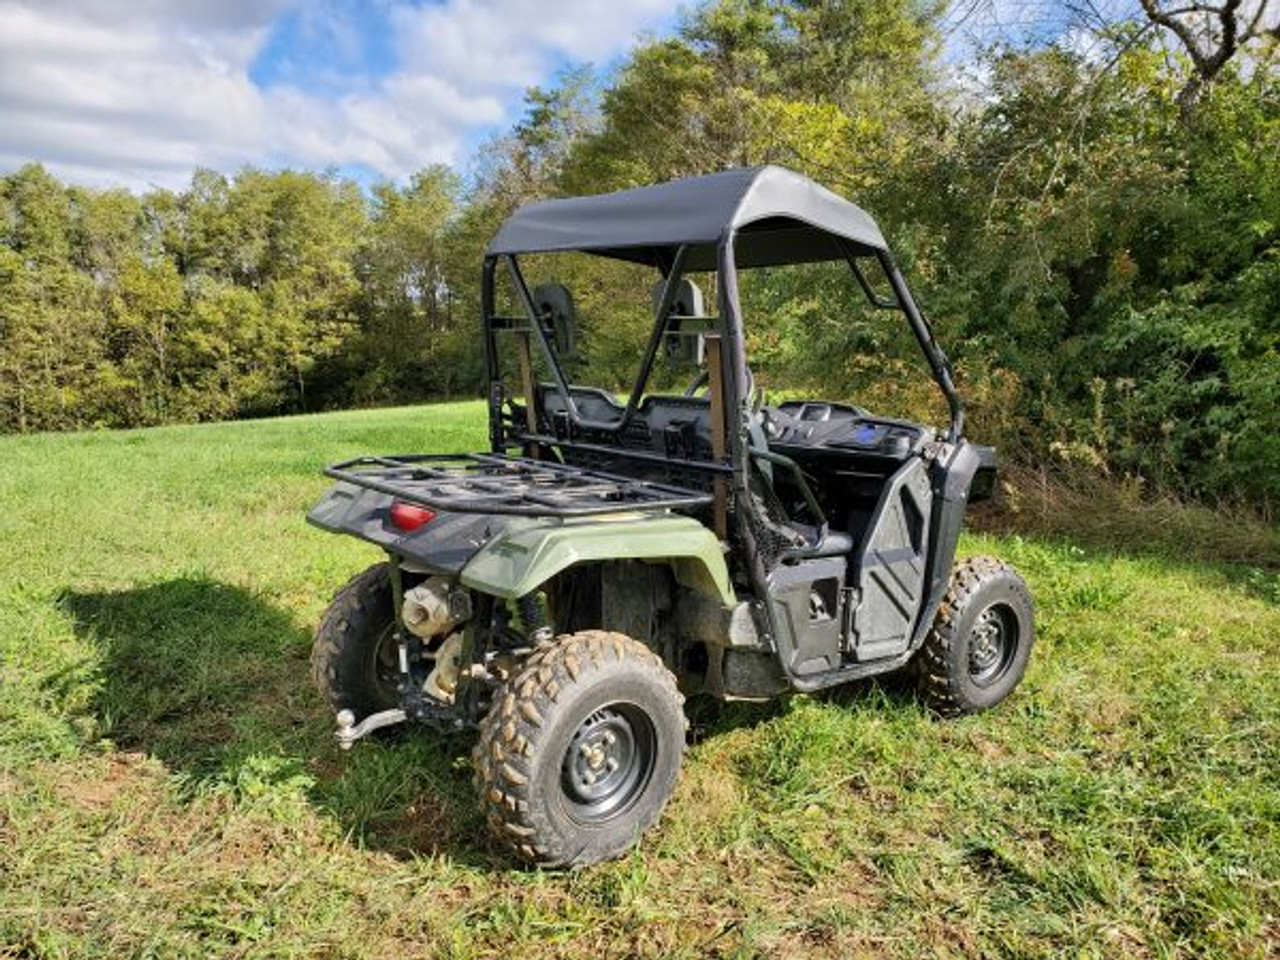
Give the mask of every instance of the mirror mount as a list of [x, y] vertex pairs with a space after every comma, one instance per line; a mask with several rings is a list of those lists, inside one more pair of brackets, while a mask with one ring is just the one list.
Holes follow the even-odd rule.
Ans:
[[[704, 301], [702, 291], [691, 279], [682, 277], [675, 292], [668, 315], [661, 320], [664, 324], [663, 339], [665, 356], [669, 362], [697, 366], [704, 365], [706, 352], [705, 337], [711, 330], [712, 319], [704, 315]], [[664, 284], [660, 283], [653, 288], [654, 310], [659, 310]]]
[[562, 359], [572, 357], [576, 348], [576, 313], [571, 292], [563, 284], [547, 283], [535, 287], [531, 294], [537, 317], [546, 338], [553, 346], [557, 356]]

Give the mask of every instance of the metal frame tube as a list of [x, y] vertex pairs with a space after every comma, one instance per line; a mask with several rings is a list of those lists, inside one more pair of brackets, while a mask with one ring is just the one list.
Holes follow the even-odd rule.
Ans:
[[934, 338], [931, 327], [920, 311], [900, 271], [887, 253], [879, 252], [878, 257], [904, 313], [907, 317], [917, 341], [948, 404], [950, 416], [949, 440], [954, 443], [962, 439], [965, 420], [965, 411], [954, 382], [954, 374], [948, 359]]
[[722, 356], [729, 364], [724, 381], [727, 388], [725, 405], [732, 418], [729, 428], [732, 461], [742, 472], [741, 486], [745, 487], [746, 453], [746, 427], [743, 404], [750, 388], [745, 353], [745, 339], [741, 313], [734, 246], [737, 233], [731, 228], [722, 233], [717, 250], [718, 304], [724, 344]]
[[[626, 408], [617, 421], [594, 420], [582, 416], [573, 397], [561, 365], [542, 328], [532, 296], [515, 255], [503, 255], [514, 281], [533, 333], [551, 370], [556, 386], [564, 401], [570, 417], [579, 427], [620, 432], [630, 422], [641, 400], [668, 325], [668, 317], [682, 278], [689, 247], [682, 244], [677, 250], [670, 267], [665, 273], [663, 293], [655, 313], [654, 325], [638, 376], [632, 388]], [[489, 357], [488, 364], [489, 388], [491, 395], [498, 378], [497, 346], [491, 321], [494, 316], [494, 267], [497, 258], [487, 258], [483, 284], [485, 340]]]

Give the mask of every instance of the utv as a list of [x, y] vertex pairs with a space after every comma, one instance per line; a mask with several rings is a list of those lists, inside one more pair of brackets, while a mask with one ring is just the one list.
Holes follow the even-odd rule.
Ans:
[[[762, 699], [909, 669], [927, 705], [947, 717], [992, 707], [1008, 695], [1025, 671], [1033, 639], [1032, 602], [1022, 577], [995, 558], [953, 561], [966, 504], [993, 493], [995, 450], [968, 441], [951, 369], [868, 213], [803, 177], [776, 167], [736, 170], [611, 194], [534, 203], [512, 214], [488, 247], [482, 274], [482, 326], [488, 384], [489, 453], [364, 456], [326, 469], [337, 483], [307, 517], [319, 528], [368, 539], [388, 556], [341, 589], [319, 625], [312, 661], [315, 679], [337, 713], [339, 743], [346, 747], [380, 727], [412, 720], [446, 730], [479, 729], [473, 758], [481, 803], [495, 835], [528, 862], [565, 867], [621, 855], [658, 817], [679, 775], [685, 743], [684, 695]], [[872, 306], [902, 313], [950, 410], [950, 423], [942, 430], [835, 402], [808, 400], [765, 405], [753, 393], [739, 293], [740, 269], [825, 262], [848, 268]], [[568, 381], [575, 336], [573, 297], [563, 285], [528, 286], [521, 259], [563, 250], [626, 261], [656, 270], [652, 327], [629, 398]], [[655, 366], [673, 357], [702, 362], [684, 394], [648, 392]], [[694, 273], [714, 274], [715, 310], [705, 309]]]

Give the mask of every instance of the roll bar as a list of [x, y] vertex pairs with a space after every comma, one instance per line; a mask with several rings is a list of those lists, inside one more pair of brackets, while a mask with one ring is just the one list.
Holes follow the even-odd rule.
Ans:
[[[690, 245], [679, 245], [669, 266], [663, 270], [664, 286], [655, 312], [653, 328], [623, 414], [615, 420], [600, 420], [586, 417], [580, 412], [558, 358], [543, 329], [531, 293], [514, 253], [486, 257], [482, 277], [482, 317], [490, 395], [498, 379], [497, 347], [494, 336], [499, 319], [494, 312], [494, 281], [499, 260], [506, 264], [527, 317], [528, 330], [536, 340], [570, 419], [581, 428], [620, 432], [629, 424], [640, 404], [669, 323], [669, 315], [685, 270]], [[954, 370], [909, 289], [895, 261], [883, 250], [873, 251], [893, 291], [893, 301], [879, 297], [868, 283], [847, 243], [841, 242], [845, 259], [872, 306], [899, 310], [904, 314], [934, 378], [948, 404], [950, 419], [948, 439], [955, 443], [963, 437], [966, 413], [955, 386]], [[726, 229], [717, 246], [717, 271], [721, 332], [725, 342], [724, 361], [727, 366], [725, 408], [736, 412], [747, 397], [749, 382], [734, 249], [737, 230]], [[731, 429], [730, 434], [735, 463], [739, 461], [739, 430]]]

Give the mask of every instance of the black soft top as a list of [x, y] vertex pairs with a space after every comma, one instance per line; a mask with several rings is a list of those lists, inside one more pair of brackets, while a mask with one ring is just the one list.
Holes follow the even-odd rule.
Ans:
[[726, 230], [737, 230], [736, 261], [739, 267], [775, 265], [836, 259], [886, 248], [877, 224], [865, 211], [804, 176], [776, 166], [737, 169], [614, 193], [538, 202], [520, 208], [506, 220], [487, 249], [490, 256], [575, 250], [667, 268], [679, 246], [690, 245], [685, 270], [715, 270], [717, 245]]

